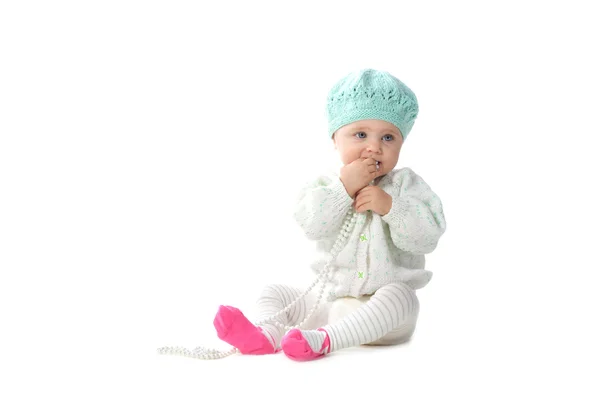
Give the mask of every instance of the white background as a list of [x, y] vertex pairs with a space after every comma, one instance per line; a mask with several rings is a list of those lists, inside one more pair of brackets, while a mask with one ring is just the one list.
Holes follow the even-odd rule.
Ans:
[[[0, 7], [0, 277], [2, 398], [121, 399], [197, 399], [258, 394], [263, 399], [329, 395], [338, 398], [483, 399], [598, 398], [598, 321], [600, 262], [596, 250], [599, 236], [598, 153], [600, 91], [597, 14], [589, 1], [414, 2], [206, 2], [158, 1], [49, 2], [5, 1]], [[312, 363], [296, 363], [281, 355], [259, 357], [237, 356], [210, 361], [156, 354], [160, 346], [210, 346], [224, 349], [211, 324], [219, 304], [235, 305], [252, 316], [255, 298], [266, 283], [309, 284], [313, 246], [292, 219], [295, 197], [301, 186], [337, 158], [325, 131], [324, 100], [333, 81], [357, 68], [380, 68], [395, 74], [417, 94], [421, 112], [401, 152], [397, 168], [408, 166], [423, 177], [442, 200], [449, 229], [426, 261], [434, 279], [418, 293], [422, 308], [414, 339], [407, 345], [381, 349], [357, 348], [344, 350]]]

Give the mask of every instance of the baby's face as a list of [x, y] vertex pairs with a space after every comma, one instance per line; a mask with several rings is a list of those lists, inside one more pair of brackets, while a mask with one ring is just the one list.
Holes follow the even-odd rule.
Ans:
[[373, 158], [380, 162], [378, 176], [382, 176], [395, 168], [403, 142], [403, 139], [399, 129], [392, 124], [385, 121], [373, 119], [361, 120], [344, 126], [340, 128], [334, 133], [333, 138], [334, 147], [338, 152], [344, 166], [360, 158]]

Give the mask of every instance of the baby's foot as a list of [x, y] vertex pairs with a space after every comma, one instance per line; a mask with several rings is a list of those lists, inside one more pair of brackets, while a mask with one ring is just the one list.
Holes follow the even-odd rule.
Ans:
[[281, 347], [286, 356], [295, 361], [307, 361], [319, 358], [330, 352], [330, 341], [328, 333], [321, 327], [316, 330], [305, 330], [293, 329], [286, 333], [281, 342]]
[[274, 341], [267, 332], [251, 323], [243, 314], [239, 309], [231, 306], [220, 306], [213, 322], [219, 338], [236, 348], [243, 354], [250, 354], [257, 355], [272, 354], [276, 352]]

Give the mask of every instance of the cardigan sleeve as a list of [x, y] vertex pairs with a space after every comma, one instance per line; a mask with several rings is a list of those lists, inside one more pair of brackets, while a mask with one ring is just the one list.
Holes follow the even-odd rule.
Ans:
[[306, 237], [311, 240], [319, 240], [327, 238], [333, 235], [337, 235], [341, 229], [345, 218], [352, 205], [353, 201], [338, 176], [331, 174], [322, 176], [304, 186], [298, 195], [294, 213], [294, 217], [296, 221], [302, 229]]
[[389, 225], [390, 235], [395, 246], [404, 251], [415, 254], [425, 254], [433, 252], [446, 229], [446, 223], [442, 205], [440, 198], [434, 193], [430, 187], [422, 178], [409, 168], [403, 168], [395, 173], [391, 192], [392, 200], [391, 210], [381, 218]]

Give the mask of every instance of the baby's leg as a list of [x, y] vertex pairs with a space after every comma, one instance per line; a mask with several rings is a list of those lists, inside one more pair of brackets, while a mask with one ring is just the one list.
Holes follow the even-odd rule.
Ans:
[[[303, 291], [297, 288], [282, 284], [270, 284], [265, 287], [257, 300], [256, 305], [258, 320], [263, 320], [268, 318], [282, 310], [299, 297]], [[300, 300], [285, 313], [276, 318], [276, 321], [285, 326], [291, 326], [296, 325], [303, 321], [315, 302], [315, 295], [310, 291], [305, 298]], [[278, 349], [282, 338], [285, 333], [284, 329], [272, 322], [262, 323], [261, 327], [269, 333], [273, 339], [276, 348]]]
[[311, 360], [337, 350], [373, 342], [405, 323], [408, 319], [417, 315], [419, 311], [419, 303], [414, 290], [402, 282], [397, 282], [386, 285], [375, 292], [367, 302], [335, 324], [325, 326], [316, 330], [291, 330], [282, 338], [281, 346], [284, 352], [289, 358], [299, 361]]
[[[229, 306], [221, 306], [215, 318], [214, 323], [219, 338], [239, 349], [242, 354], [272, 354], [278, 350], [281, 339], [285, 332], [282, 328], [271, 322], [267, 322], [257, 326], [250, 322], [239, 309]], [[296, 288], [281, 284], [270, 284], [263, 289], [256, 303], [257, 320], [261, 321], [270, 317], [283, 309], [301, 295], [302, 291]], [[285, 326], [293, 326], [303, 321], [315, 302], [314, 294], [309, 293], [306, 297], [300, 300], [285, 313], [275, 319]]]

